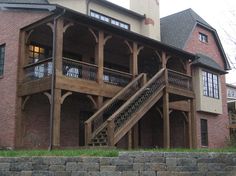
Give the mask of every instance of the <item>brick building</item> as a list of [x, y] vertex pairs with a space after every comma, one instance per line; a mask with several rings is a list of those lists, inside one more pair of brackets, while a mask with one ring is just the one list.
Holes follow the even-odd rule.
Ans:
[[[1, 27], [0, 25], [0, 87], [2, 91], [0, 95], [0, 147], [22, 148], [75, 147], [92, 145], [97, 146], [107, 145], [125, 148], [172, 147], [199, 147], [203, 146], [220, 147], [224, 145], [224, 138], [229, 135], [225, 126], [228, 124], [224, 75], [229, 66], [216, 31], [191, 10], [184, 11], [184, 16], [179, 19], [179, 27], [173, 21], [176, 31], [171, 28], [161, 29], [170, 26], [171, 17], [177, 18], [177, 15], [163, 18], [160, 26], [159, 11], [159, 2], [155, 0], [139, 3], [135, 0], [131, 0], [131, 11], [103, 0], [86, 1], [28, 0], [21, 1], [17, 0], [0, 0]], [[184, 31], [181, 25], [185, 23], [183, 19], [191, 21]], [[171, 43], [171, 39], [176, 39], [177, 43]], [[181, 44], [177, 38], [183, 39]], [[189, 12], [193, 18], [189, 19]]]

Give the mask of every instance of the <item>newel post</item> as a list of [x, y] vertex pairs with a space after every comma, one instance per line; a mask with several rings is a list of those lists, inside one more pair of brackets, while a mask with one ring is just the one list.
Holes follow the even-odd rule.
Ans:
[[91, 122], [85, 122], [85, 146], [89, 146], [88, 145], [91, 140], [92, 129]]
[[114, 120], [108, 120], [108, 125], [107, 129], [108, 133], [108, 145], [110, 146], [114, 146], [114, 131], [115, 125]]

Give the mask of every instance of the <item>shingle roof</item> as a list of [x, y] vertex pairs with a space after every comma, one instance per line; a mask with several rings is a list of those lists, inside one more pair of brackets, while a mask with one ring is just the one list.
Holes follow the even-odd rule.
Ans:
[[197, 24], [201, 25], [211, 31], [215, 37], [216, 41], [216, 43], [218, 46], [222, 55], [224, 63], [225, 63], [224, 69], [229, 71], [230, 67], [227, 58], [221, 43], [217, 33], [216, 30], [197, 14], [191, 9], [187, 9], [178, 13], [173, 14], [166, 17], [161, 18], [160, 22], [161, 32], [161, 41], [166, 44], [182, 49], [184, 49], [185, 45], [185, 44], [194, 28]]
[[209, 24], [198, 15], [191, 9], [187, 9], [178, 13], [173, 14], [163, 18], [161, 18], [161, 41], [167, 44], [169, 44], [182, 49], [184, 48], [185, 43], [187, 40], [196, 23], [197, 22], [202, 24], [210, 28], [212, 28]]
[[0, 3], [20, 3], [35, 4], [48, 4], [48, 1], [46, 0], [0, 0]]
[[220, 65], [216, 63], [213, 59], [205, 55], [201, 54], [197, 54], [197, 55], [199, 58], [192, 62], [194, 63], [191, 64], [196, 65], [198, 65], [209, 68], [215, 70], [220, 73], [224, 74], [227, 73], [224, 69], [222, 69]]

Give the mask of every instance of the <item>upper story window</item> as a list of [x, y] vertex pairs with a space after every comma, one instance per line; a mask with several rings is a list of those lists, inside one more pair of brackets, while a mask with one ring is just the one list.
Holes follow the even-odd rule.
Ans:
[[219, 82], [218, 75], [208, 72], [204, 71], [202, 72], [203, 84], [203, 95], [206, 96], [214, 98], [219, 99]]
[[0, 77], [3, 76], [4, 70], [4, 66], [5, 52], [5, 44], [1, 45], [0, 46]]
[[208, 36], [206, 34], [200, 33], [199, 34], [199, 41], [206, 43], [208, 43]]
[[235, 98], [236, 100], [236, 90], [232, 89], [227, 89], [227, 97], [230, 98]]
[[30, 61], [28, 62], [33, 63], [35, 63], [39, 61], [40, 60], [46, 59], [52, 56], [52, 54], [51, 50], [47, 49], [47, 48], [35, 45], [30, 45], [29, 48], [29, 57]]
[[130, 30], [130, 25], [126, 23], [121, 21], [105, 15], [94, 11], [90, 11], [90, 16], [100, 20], [111, 24], [127, 30]]

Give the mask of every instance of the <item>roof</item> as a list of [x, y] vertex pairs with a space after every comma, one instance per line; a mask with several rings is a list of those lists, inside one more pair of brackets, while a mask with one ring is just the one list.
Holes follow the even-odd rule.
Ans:
[[201, 54], [197, 54], [197, 55], [199, 58], [194, 61], [193, 62], [192, 64], [196, 66], [198, 66], [196, 65], [204, 67], [209, 68], [218, 72], [221, 74], [226, 74], [227, 72], [223, 69], [222, 69], [220, 65], [215, 62], [215, 60], [205, 55]]
[[162, 42], [176, 47], [182, 49], [184, 49], [186, 43], [193, 30], [196, 25], [200, 25], [205, 28], [211, 31], [216, 40], [216, 42], [219, 48], [225, 64], [224, 70], [229, 70], [230, 66], [223, 48], [218, 35], [215, 29], [196, 13], [191, 9], [188, 9], [183, 11], [161, 18], [160, 22], [161, 30], [161, 40]]
[[0, 3], [21, 3], [36, 4], [48, 4], [48, 1], [46, 0], [0, 0]]
[[162, 42], [172, 45], [179, 48], [183, 49], [188, 38], [194, 27], [196, 23], [197, 22], [206, 26], [213, 29], [210, 25], [197, 14], [191, 9], [187, 9], [178, 13], [173, 14], [166, 17], [161, 18], [161, 38]]

